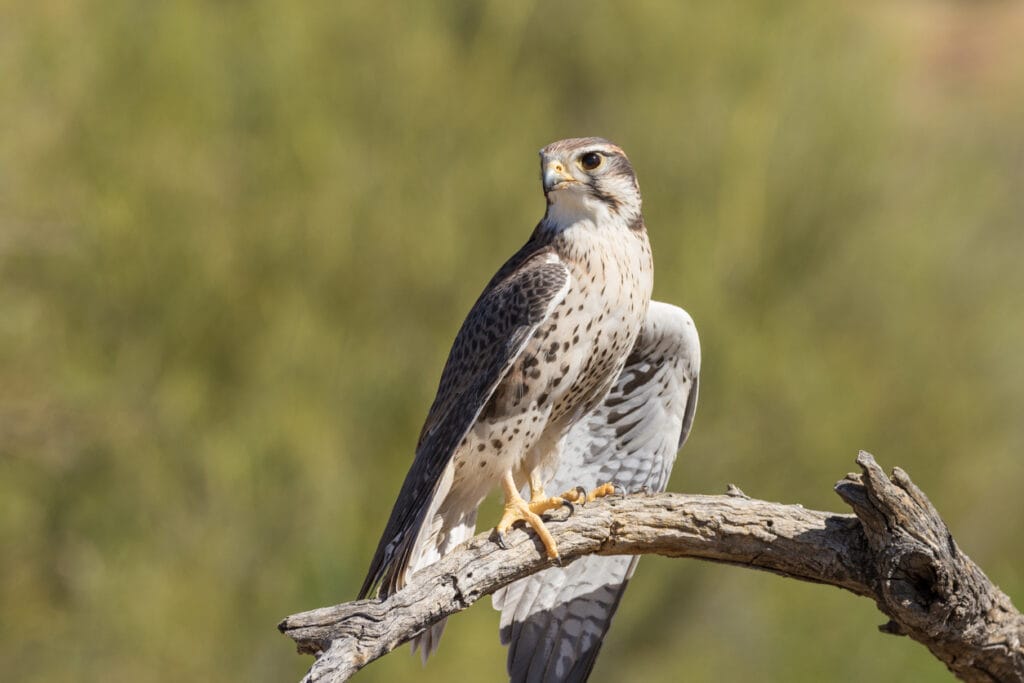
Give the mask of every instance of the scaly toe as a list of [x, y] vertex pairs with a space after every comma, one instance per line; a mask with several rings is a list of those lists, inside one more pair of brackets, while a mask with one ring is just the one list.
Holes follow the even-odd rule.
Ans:
[[616, 485], [611, 483], [605, 483], [592, 490], [587, 496], [588, 503], [598, 498], [607, 496], [613, 494], [615, 491]]
[[534, 511], [535, 507], [545, 510], [554, 509], [562, 506], [562, 499], [557, 497], [528, 503], [520, 498], [506, 503], [503, 515], [495, 529], [500, 548], [507, 549], [504, 537], [505, 532], [514, 524], [519, 521], [526, 522], [536, 532], [545, 548], [547, 556], [551, 559], [557, 559], [559, 555], [555, 542], [540, 516]]
[[561, 494], [561, 497], [566, 500], [583, 505], [587, 502], [587, 490], [582, 486], [579, 485]]
[[532, 500], [527, 504], [530, 512], [537, 515], [562, 507], [566, 501], [561, 497], [557, 497], [543, 498]]

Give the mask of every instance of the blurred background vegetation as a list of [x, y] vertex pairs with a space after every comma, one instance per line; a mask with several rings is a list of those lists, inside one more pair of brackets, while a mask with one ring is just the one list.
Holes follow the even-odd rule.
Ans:
[[[354, 597], [408, 464], [451, 340], [484, 282], [526, 238], [543, 210], [535, 150], [556, 138], [597, 134], [621, 143], [638, 169], [656, 261], [656, 297], [688, 308], [701, 330], [705, 357], [698, 420], [670, 483], [673, 490], [718, 493], [733, 481], [752, 496], [841, 511], [832, 489], [861, 447], [909, 471], [941, 510], [964, 549], [1022, 606], [1024, 602], [1024, 426], [1024, 191], [1024, 56], [1018, 48], [1024, 10], [1013, 2], [862, 2], [727, 0], [715, 3], [627, 2], [240, 3], [35, 0], [2, 4], [0, 17], [0, 667], [8, 681], [296, 680], [309, 664], [274, 627], [288, 613]], [[870, 602], [831, 589], [718, 566], [653, 558], [643, 561], [595, 671], [594, 680], [943, 681], [950, 676], [920, 645], [875, 631], [883, 619]], [[505, 670], [495, 614], [486, 601], [451, 620], [440, 654], [425, 667], [402, 651], [367, 668], [360, 680], [499, 680]]]

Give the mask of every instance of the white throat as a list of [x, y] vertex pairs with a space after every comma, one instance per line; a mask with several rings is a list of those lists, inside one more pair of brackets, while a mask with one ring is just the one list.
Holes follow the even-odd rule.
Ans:
[[549, 229], [560, 232], [575, 226], [590, 227], [601, 230], [627, 229], [639, 216], [639, 201], [629, 205], [621, 205], [615, 210], [607, 203], [587, 193], [573, 189], [567, 189], [550, 193], [549, 203], [544, 222]]

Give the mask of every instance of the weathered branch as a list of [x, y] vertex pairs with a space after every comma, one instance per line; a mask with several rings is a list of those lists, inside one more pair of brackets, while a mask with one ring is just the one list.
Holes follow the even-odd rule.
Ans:
[[[1024, 681], [1024, 619], [1011, 602], [957, 546], [931, 503], [900, 468], [888, 479], [869, 454], [862, 452], [857, 460], [864, 473], [847, 475], [835, 489], [856, 515], [843, 515], [750, 499], [735, 489], [725, 496], [666, 494], [616, 497], [579, 508], [572, 517], [549, 525], [566, 563], [586, 554], [658, 554], [671, 557], [690, 557], [771, 571], [788, 577], [833, 585], [873, 599], [890, 621], [881, 628], [890, 633], [907, 635], [922, 643], [964, 682]], [[282, 621], [278, 628], [297, 642], [301, 651], [318, 656], [305, 681], [342, 681], [440, 619], [461, 610], [507, 584], [549, 566], [534, 535], [521, 530], [509, 535], [509, 550], [501, 550], [483, 533], [419, 574], [409, 586], [385, 600], [356, 601], [293, 615]]]

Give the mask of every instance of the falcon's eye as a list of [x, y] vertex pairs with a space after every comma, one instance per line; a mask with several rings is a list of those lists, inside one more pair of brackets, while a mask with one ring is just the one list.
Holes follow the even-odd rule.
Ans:
[[590, 171], [600, 167], [604, 160], [604, 158], [599, 152], [589, 152], [580, 156], [578, 162], [583, 170]]

